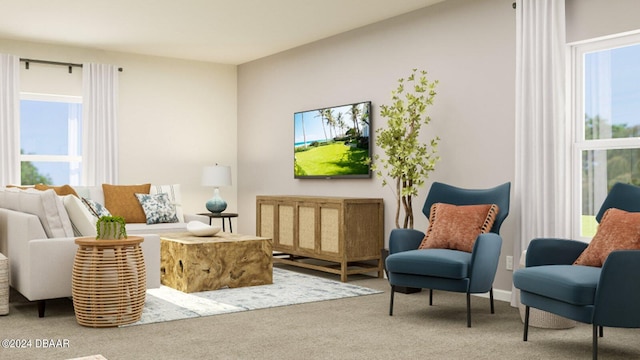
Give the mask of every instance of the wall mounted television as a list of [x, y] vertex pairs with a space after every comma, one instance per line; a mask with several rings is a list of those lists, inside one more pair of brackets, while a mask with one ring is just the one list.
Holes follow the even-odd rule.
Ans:
[[370, 133], [371, 125], [371, 101], [366, 101], [305, 111], [294, 112], [294, 178], [298, 179], [317, 178], [331, 179], [336, 178], [371, 178], [371, 167], [366, 160], [372, 156], [371, 152], [372, 148]]

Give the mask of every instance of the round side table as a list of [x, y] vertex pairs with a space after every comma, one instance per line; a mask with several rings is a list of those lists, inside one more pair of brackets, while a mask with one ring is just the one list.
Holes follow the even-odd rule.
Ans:
[[235, 213], [224, 213], [226, 212], [219, 213], [215, 213], [209, 212], [207, 213], [199, 213], [196, 215], [200, 215], [209, 217], [209, 225], [213, 224], [212, 223], [212, 219], [215, 218], [221, 218], [222, 220], [222, 231], [226, 233], [225, 224], [225, 219], [227, 219], [229, 226], [230, 231], [228, 232], [233, 232], [231, 218], [237, 218], [239, 214]]
[[78, 246], [74, 261], [72, 276], [72, 292], [74, 309], [77, 321], [81, 325], [92, 327], [110, 327], [133, 323], [140, 319], [144, 305], [146, 294], [146, 272], [143, 255], [140, 245], [144, 239], [139, 236], [130, 236], [126, 239], [110, 240], [97, 240], [93, 237], [76, 238], [75, 242]]

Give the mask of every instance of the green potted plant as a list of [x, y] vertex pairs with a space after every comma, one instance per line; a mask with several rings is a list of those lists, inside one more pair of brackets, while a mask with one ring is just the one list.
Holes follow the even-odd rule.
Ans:
[[127, 239], [126, 228], [126, 223], [123, 217], [117, 216], [103, 216], [98, 219], [96, 226], [96, 230], [97, 234], [96, 239], [106, 240], [121, 239]]
[[439, 81], [428, 81], [426, 72], [413, 69], [412, 73], [406, 78], [399, 79], [397, 88], [392, 91], [392, 103], [388, 105], [381, 105], [380, 115], [387, 120], [387, 128], [377, 128], [375, 144], [384, 151], [384, 157], [377, 154], [373, 157], [377, 163], [372, 163], [372, 169], [378, 178], [382, 178], [382, 185], [392, 184], [396, 201], [395, 226], [400, 229], [400, 213], [404, 209], [403, 228], [413, 228], [414, 221], [412, 200], [418, 193], [418, 188], [423, 185], [439, 158], [436, 154], [439, 138], [435, 137], [427, 143], [420, 142], [419, 135], [422, 125], [428, 125], [431, 119], [426, 114], [427, 107], [433, 104], [433, 100], [436, 94], [435, 88]]

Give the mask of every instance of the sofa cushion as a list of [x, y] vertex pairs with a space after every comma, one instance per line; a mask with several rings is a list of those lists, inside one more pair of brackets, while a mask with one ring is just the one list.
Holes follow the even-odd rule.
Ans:
[[167, 193], [169, 198], [171, 202], [175, 207], [177, 217], [179, 222], [185, 222], [184, 218], [184, 214], [182, 206], [180, 184], [173, 184], [171, 185], [151, 185], [149, 193], [150, 194]]
[[386, 267], [390, 272], [397, 273], [405, 273], [418, 275], [431, 276], [453, 279], [462, 279], [468, 277], [469, 266], [471, 261], [471, 253], [467, 252], [447, 249], [418, 249], [395, 253], [386, 257]]
[[105, 202], [105, 206], [113, 216], [119, 216], [124, 218], [127, 223], [146, 223], [146, 216], [135, 194], [149, 194], [151, 184], [133, 185], [116, 185], [104, 184], [102, 185]]
[[515, 287], [521, 290], [569, 303], [577, 305], [587, 305], [594, 304], [597, 285], [600, 277], [601, 268], [586, 266], [564, 265], [547, 265], [543, 266], [535, 266], [517, 270], [513, 276], [513, 280]]
[[76, 196], [72, 195], [67, 195], [62, 197], [64, 205], [70, 219], [75, 237], [76, 236], [96, 236], [96, 222], [97, 220], [84, 204], [83, 201]]
[[636, 212], [629, 212], [614, 208], [609, 208], [602, 217], [596, 233], [592, 240], [587, 247], [576, 260], [573, 264], [580, 265], [602, 267], [606, 259], [611, 252], [615, 250], [629, 250], [640, 249], [640, 213]]
[[157, 194], [135, 194], [142, 207], [146, 217], [146, 224], [167, 223], [172, 223], [179, 222], [176, 213], [175, 205], [172, 204], [167, 193], [161, 193]]
[[160, 234], [169, 233], [186, 232], [186, 223], [160, 223], [156, 224], [136, 223], [127, 223], [126, 225], [127, 235], [153, 234]]
[[48, 238], [65, 237], [72, 237], [74, 235], [70, 220], [61, 199], [57, 195], [53, 189], [42, 191], [32, 189], [22, 190], [15, 188], [7, 188], [4, 192], [0, 206], [8, 209], [36, 215], [39, 219]]
[[421, 249], [429, 249], [434, 248], [460, 250], [468, 252], [472, 252], [475, 241], [481, 233], [485, 233], [491, 230], [497, 214], [499, 210], [497, 205], [493, 204], [469, 205], [458, 206], [444, 203], [434, 203], [431, 208], [429, 222], [429, 227], [424, 238], [419, 247]]

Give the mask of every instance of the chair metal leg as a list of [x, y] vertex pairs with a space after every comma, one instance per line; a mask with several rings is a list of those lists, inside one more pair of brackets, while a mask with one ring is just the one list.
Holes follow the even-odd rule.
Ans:
[[433, 289], [429, 289], [429, 305], [432, 306], [433, 304]]
[[530, 307], [528, 306], [525, 307], [524, 324], [524, 328], [523, 341], [525, 341], [525, 343], [528, 339], [528, 333], [529, 321]]
[[491, 288], [490, 291], [490, 302], [491, 314], [493, 314], [495, 313], [494, 308], [494, 301], [493, 292], [493, 288]]
[[392, 316], [393, 314], [394, 296], [395, 290], [395, 286], [391, 284], [390, 299], [389, 316]]
[[471, 299], [471, 295], [468, 291], [466, 295], [467, 299], [467, 327], [471, 328], [471, 308], [470, 303]]
[[603, 337], [603, 326], [599, 326], [599, 336], [602, 337]]
[[598, 335], [598, 326], [595, 324], [593, 324], [593, 330], [592, 353], [592, 358], [593, 360], [597, 360], [598, 352], [598, 339], [597, 341]]

